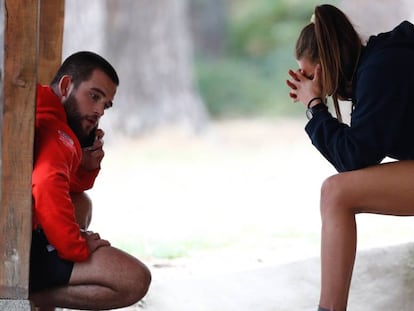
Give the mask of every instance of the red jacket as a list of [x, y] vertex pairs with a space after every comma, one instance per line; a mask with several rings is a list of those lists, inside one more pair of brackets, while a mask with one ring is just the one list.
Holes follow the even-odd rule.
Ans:
[[75, 219], [74, 207], [69, 192], [81, 192], [92, 187], [99, 170], [87, 171], [80, 167], [82, 152], [78, 139], [68, 125], [65, 111], [61, 102], [49, 86], [38, 86], [37, 90], [34, 165], [32, 177], [32, 192], [34, 203], [33, 228], [42, 228], [49, 242], [57, 251], [59, 256], [64, 259], [77, 262], [86, 260], [89, 256], [87, 243], [80, 233], [80, 229]]

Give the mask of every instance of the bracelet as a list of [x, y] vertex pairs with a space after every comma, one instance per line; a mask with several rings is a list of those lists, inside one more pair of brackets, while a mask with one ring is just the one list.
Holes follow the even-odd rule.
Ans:
[[308, 102], [307, 107], [309, 109], [312, 102], [316, 100], [320, 100], [322, 104], [323, 103], [324, 103], [323, 99], [320, 97], [315, 97], [313, 98]]
[[308, 119], [309, 120], [310, 120], [317, 114], [323, 111], [328, 111], [328, 107], [322, 102], [319, 103], [315, 105], [316, 106], [311, 107], [306, 110], [306, 115]]

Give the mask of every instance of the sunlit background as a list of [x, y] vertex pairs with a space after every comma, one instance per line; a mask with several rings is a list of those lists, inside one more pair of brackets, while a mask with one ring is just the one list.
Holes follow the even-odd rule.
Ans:
[[[141, 258], [153, 270], [154, 284], [147, 300], [132, 308], [154, 310], [152, 302], [163, 299], [156, 290], [169, 295], [162, 286], [169, 281], [235, 273], [317, 257], [319, 253], [320, 226], [319, 211], [319, 191], [324, 178], [336, 172], [311, 145], [303, 129], [306, 123], [303, 106], [290, 102], [285, 82], [288, 68], [296, 68], [293, 51], [296, 38], [301, 28], [310, 21], [314, 6], [321, 2], [305, 0], [138, 0], [67, 0], [64, 41], [64, 57], [78, 50], [92, 50], [106, 57], [118, 70], [121, 82], [113, 110], [107, 112], [101, 124], [106, 133], [105, 146], [106, 153], [101, 174], [90, 194], [94, 202], [94, 213], [91, 229], [100, 233], [115, 245]], [[404, 19], [411, 19], [413, 12], [411, 1], [349, 1], [326, 1], [341, 7], [351, 18], [363, 37], [390, 29]], [[413, 240], [413, 219], [375, 216], [358, 216], [360, 249], [401, 243]], [[219, 311], [235, 310], [224, 305], [220, 309], [191, 304], [191, 298], [185, 308], [177, 303], [161, 310], [204, 310]], [[294, 310], [295, 300], [286, 300], [286, 309], [272, 305], [255, 309], [241, 302], [237, 310]]]

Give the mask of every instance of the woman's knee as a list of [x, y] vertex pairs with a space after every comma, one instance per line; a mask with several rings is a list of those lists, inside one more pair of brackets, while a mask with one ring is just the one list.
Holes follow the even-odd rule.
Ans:
[[321, 200], [320, 204], [322, 217], [323, 216], [332, 212], [337, 213], [340, 208], [343, 212], [349, 205], [349, 193], [347, 193], [347, 186], [346, 188], [347, 179], [344, 174], [338, 174], [328, 177], [323, 183], [321, 189]]

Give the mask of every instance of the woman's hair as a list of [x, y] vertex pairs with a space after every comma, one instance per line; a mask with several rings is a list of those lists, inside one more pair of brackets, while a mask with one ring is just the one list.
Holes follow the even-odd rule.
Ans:
[[359, 58], [362, 48], [362, 42], [358, 34], [345, 14], [337, 8], [331, 5], [316, 6], [312, 22], [303, 28], [296, 43], [295, 57], [299, 60], [305, 57], [310, 61], [316, 63], [320, 63], [322, 70], [322, 88], [323, 96], [332, 96], [337, 116], [340, 121], [341, 116], [337, 98], [348, 100], [352, 100], [352, 82], [358, 64]]
[[111, 64], [106, 60], [102, 57], [92, 52], [86, 51], [82, 51], [73, 54], [66, 58], [58, 70], [50, 85], [53, 87], [57, 87], [61, 78], [65, 75], [70, 75], [74, 84], [75, 88], [84, 81], [88, 80], [91, 76], [94, 70], [98, 69], [102, 71], [113, 81], [115, 85], [119, 86], [119, 78], [115, 70]]

